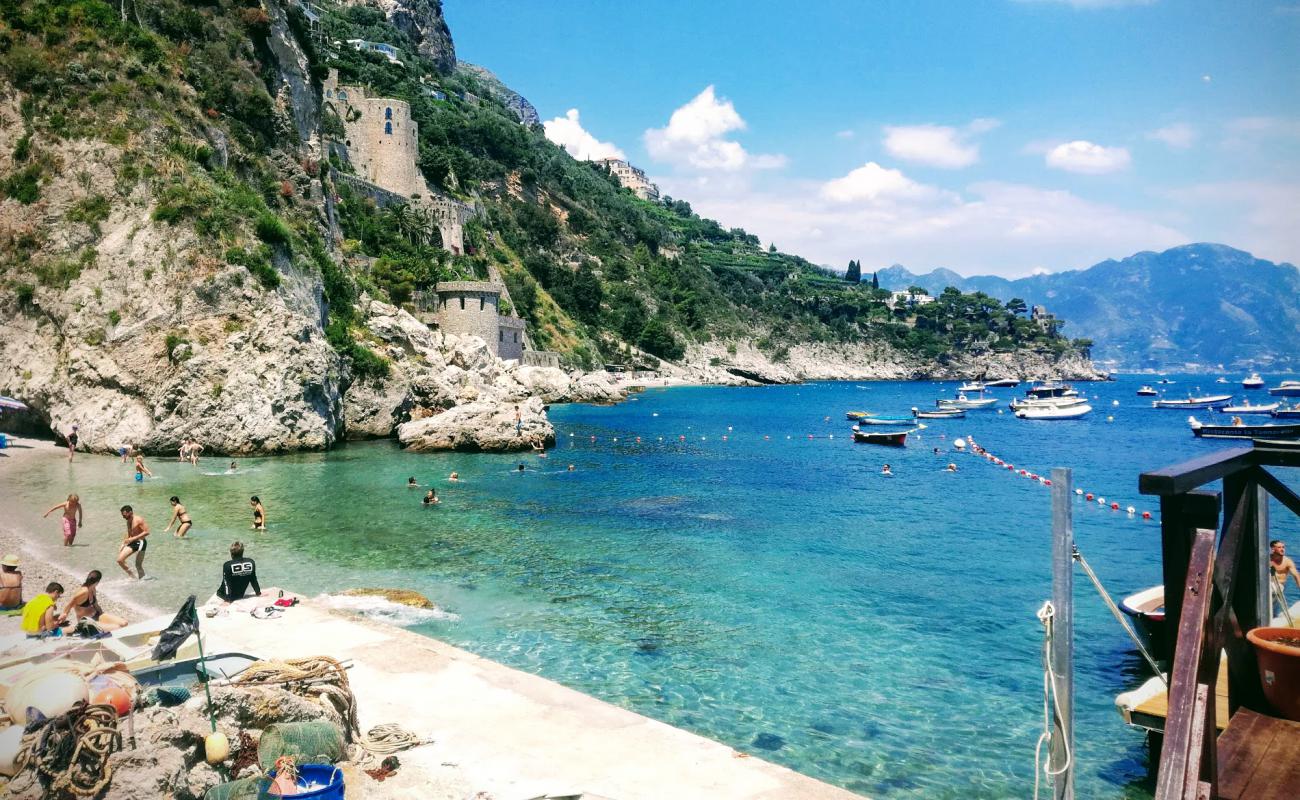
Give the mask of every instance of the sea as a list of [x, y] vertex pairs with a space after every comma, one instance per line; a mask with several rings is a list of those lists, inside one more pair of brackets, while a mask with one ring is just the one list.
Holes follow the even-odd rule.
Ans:
[[[955, 382], [834, 382], [748, 388], [690, 387], [646, 390], [615, 406], [564, 405], [550, 409], [559, 442], [547, 455], [416, 454], [385, 441], [351, 444], [326, 452], [267, 458], [203, 458], [197, 466], [151, 457], [152, 478], [136, 483], [130, 465], [105, 456], [25, 460], [22, 470], [0, 462], [5, 523], [29, 532], [54, 552], [61, 538], [57, 516], [40, 513], [75, 490], [86, 505], [86, 526], [64, 563], [104, 570], [106, 591], [167, 609], [215, 591], [230, 542], [243, 540], [263, 582], [318, 596], [354, 587], [413, 588], [437, 602], [439, 611], [419, 611], [377, 602], [326, 598], [838, 785], [875, 798], [1001, 798], [1031, 795], [1036, 746], [1044, 725], [1041, 605], [1051, 597], [1051, 488], [1029, 477], [1068, 467], [1074, 486], [1095, 497], [1072, 501], [1076, 542], [1106, 587], [1117, 598], [1160, 582], [1159, 505], [1137, 492], [1138, 474], [1234, 445], [1192, 438], [1185, 412], [1153, 409], [1135, 390], [1155, 376], [1122, 376], [1114, 382], [1079, 384], [1095, 411], [1079, 421], [1018, 421], [1007, 408], [970, 412], [965, 420], [931, 420], [900, 449], [853, 443], [846, 411], [900, 415], [954, 393]], [[1150, 798], [1145, 736], [1123, 725], [1113, 698], [1147, 679], [1146, 668], [1086, 577], [1075, 570], [1076, 780], [1080, 797]], [[114, 565], [123, 504], [131, 504], [152, 526], [144, 582], [129, 581]], [[1214, 376], [1177, 375], [1159, 387], [1169, 396], [1227, 391], [1262, 403], [1267, 393], [1214, 383]], [[196, 525], [187, 540], [165, 534], [171, 495], [181, 497]], [[1275, 505], [1273, 534], [1300, 546], [1296, 519]], [[958, 439], [974, 441], [1016, 469], [1012, 471], [954, 447]], [[252, 494], [267, 506], [268, 531], [250, 531]], [[427, 508], [420, 501], [429, 486], [442, 502]], [[1004, 402], [1023, 388], [992, 391]]]

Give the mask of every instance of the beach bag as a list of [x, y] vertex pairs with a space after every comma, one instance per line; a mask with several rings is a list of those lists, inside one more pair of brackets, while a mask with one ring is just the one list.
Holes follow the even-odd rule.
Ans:
[[292, 756], [298, 763], [324, 763], [333, 764], [346, 759], [347, 753], [343, 731], [331, 721], [316, 721], [272, 724], [265, 729], [258, 743], [258, 762], [263, 772], [269, 772], [281, 756]]

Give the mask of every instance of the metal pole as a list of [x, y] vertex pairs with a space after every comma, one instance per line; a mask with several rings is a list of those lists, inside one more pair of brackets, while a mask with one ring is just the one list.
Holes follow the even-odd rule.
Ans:
[[[1072, 471], [1067, 468], [1052, 468], [1053, 547], [1053, 597], [1054, 613], [1051, 649], [1052, 667], [1055, 674], [1059, 713], [1054, 712], [1052, 740], [1052, 764], [1062, 766], [1075, 753], [1073, 731], [1073, 626], [1072, 622], [1073, 576], [1073, 532], [1072, 509], [1073, 498]], [[1054, 777], [1053, 800], [1074, 800], [1074, 770], [1071, 762], [1069, 767]]]

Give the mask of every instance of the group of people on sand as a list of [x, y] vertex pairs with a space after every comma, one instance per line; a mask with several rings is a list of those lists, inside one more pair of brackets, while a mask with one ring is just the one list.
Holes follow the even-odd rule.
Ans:
[[3, 560], [0, 575], [0, 612], [21, 609], [21, 628], [31, 638], [42, 637], [50, 634], [59, 635], [65, 626], [71, 625], [78, 629], [90, 622], [88, 632], [93, 634], [120, 629], [128, 623], [124, 618], [105, 612], [100, 605], [97, 594], [98, 585], [102, 579], [102, 572], [92, 569], [81, 585], [73, 591], [59, 612], [59, 603], [65, 593], [64, 586], [55, 580], [47, 584], [45, 590], [26, 602], [22, 602], [22, 575], [17, 555], [9, 555]]

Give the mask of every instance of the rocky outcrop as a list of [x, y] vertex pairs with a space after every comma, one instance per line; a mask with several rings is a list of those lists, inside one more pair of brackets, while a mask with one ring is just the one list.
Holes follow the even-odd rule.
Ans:
[[[378, 0], [377, 4], [392, 24], [408, 36], [415, 44], [420, 54], [434, 61], [439, 72], [445, 75], [451, 74], [457, 63], [454, 45], [449, 28], [444, 18], [441, 0]], [[349, 0], [354, 5], [377, 5], [370, 0]]]
[[540, 117], [534, 106], [524, 97], [504, 84], [496, 75], [486, 68], [466, 62], [460, 62], [457, 67], [458, 70], [472, 75], [487, 85], [494, 97], [513, 113], [520, 123], [529, 126], [540, 124]]
[[539, 398], [531, 398], [519, 403], [502, 403], [495, 400], [481, 400], [454, 407], [430, 417], [407, 422], [398, 428], [398, 437], [403, 446], [416, 451], [451, 450], [478, 452], [507, 452], [552, 445], [556, 442], [554, 428], [546, 417], [544, 406]]

